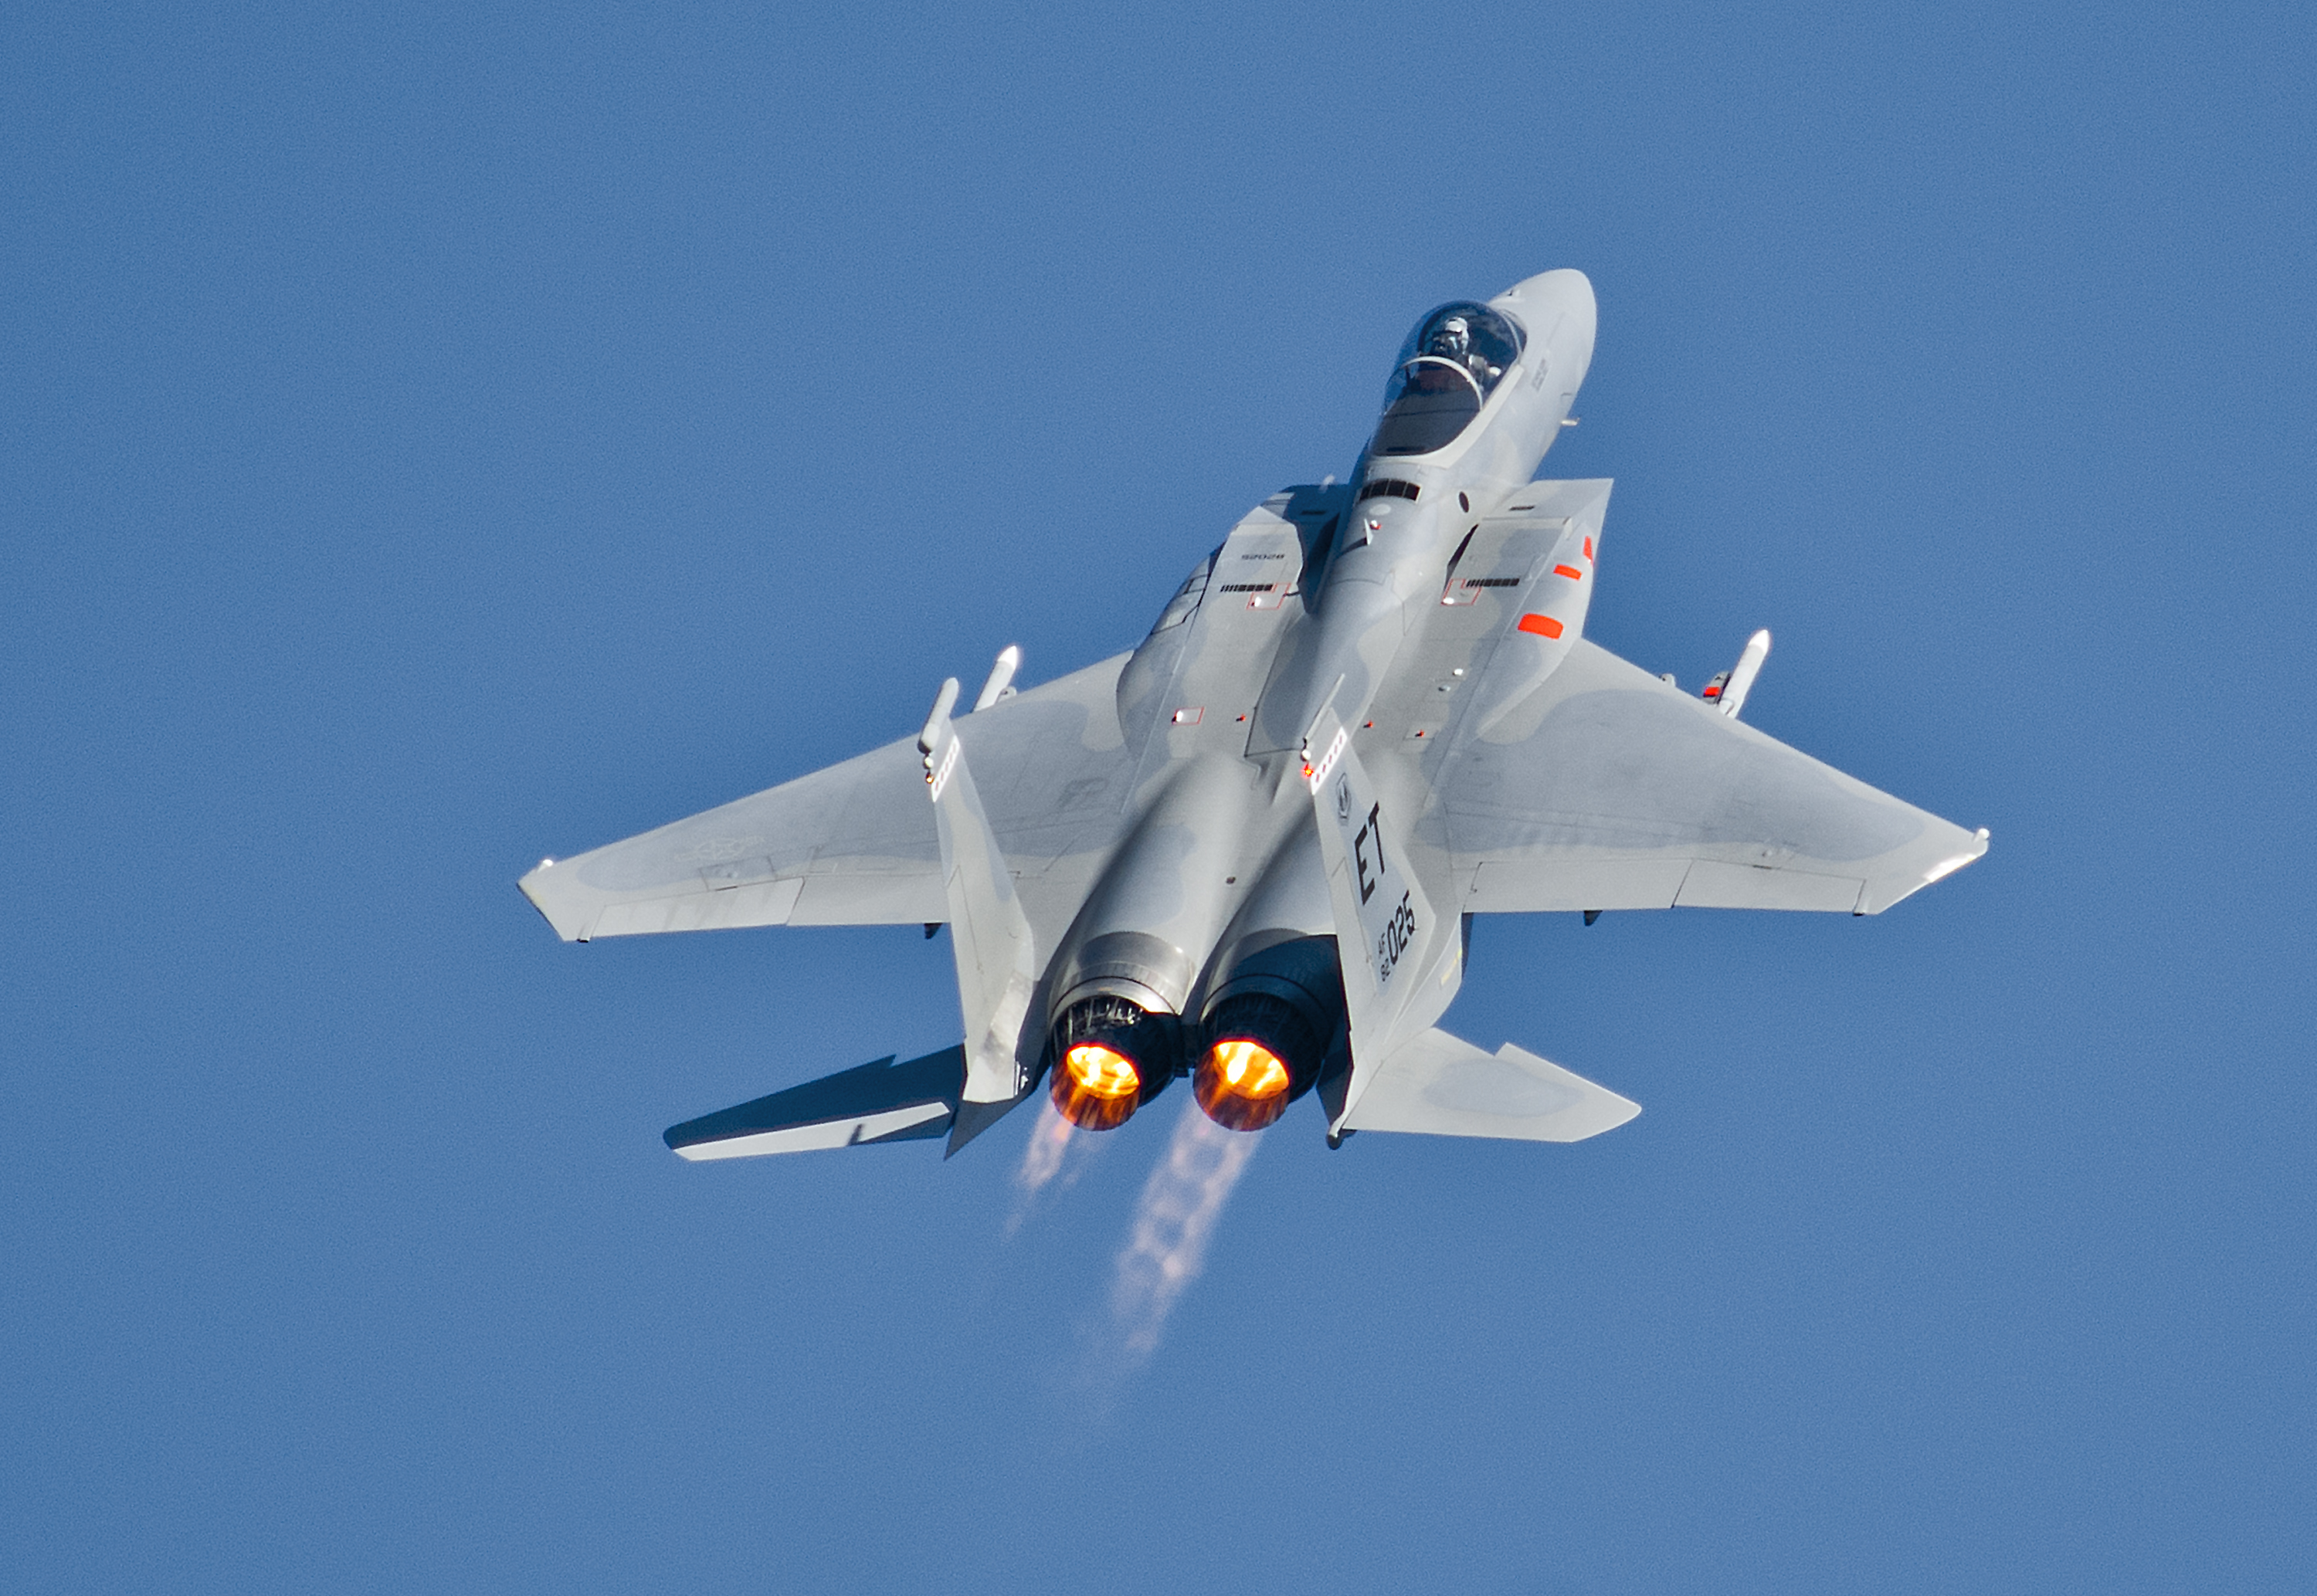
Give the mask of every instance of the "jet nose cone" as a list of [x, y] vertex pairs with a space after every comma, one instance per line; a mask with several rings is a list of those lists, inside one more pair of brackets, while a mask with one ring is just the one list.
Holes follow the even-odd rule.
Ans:
[[1561, 268], [1536, 274], [1523, 280], [1498, 296], [1498, 301], [1526, 305], [1571, 296], [1580, 297], [1589, 304], [1592, 299], [1592, 286], [1585, 273], [1574, 268]]
[[1589, 330], [1597, 322], [1597, 306], [1590, 280], [1579, 270], [1563, 268], [1532, 276], [1509, 289], [1495, 301], [1521, 317], [1536, 333], [1547, 332], [1555, 315], [1568, 315]]
[[1579, 382], [1589, 367], [1597, 325], [1597, 311], [1592, 286], [1583, 272], [1563, 268], [1536, 275], [1521, 281], [1493, 302], [1519, 318], [1532, 339], [1550, 339], [1554, 366], [1572, 372]]

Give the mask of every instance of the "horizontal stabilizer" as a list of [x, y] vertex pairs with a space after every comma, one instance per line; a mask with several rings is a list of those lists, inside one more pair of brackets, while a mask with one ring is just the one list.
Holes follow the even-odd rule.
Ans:
[[891, 1057], [674, 1126], [663, 1134], [668, 1146], [684, 1159], [696, 1161], [818, 1150], [935, 1137], [948, 1130], [964, 1091], [964, 1049], [955, 1047], [898, 1065]]
[[1638, 1104], [1509, 1043], [1492, 1055], [1436, 1028], [1418, 1034], [1386, 1057], [1345, 1120], [1345, 1128], [1559, 1142], [1579, 1141], [1620, 1126], [1642, 1111]]

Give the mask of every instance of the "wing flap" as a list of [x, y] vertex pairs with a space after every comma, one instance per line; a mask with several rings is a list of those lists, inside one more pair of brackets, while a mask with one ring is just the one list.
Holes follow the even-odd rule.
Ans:
[[1761, 865], [1738, 864], [1700, 858], [1688, 865], [1674, 905], [1680, 907], [1734, 908], [1829, 912], [1849, 912], [1855, 910], [1865, 886], [1865, 879]]
[[1465, 909], [1473, 913], [1666, 909], [1674, 906], [1692, 862], [1686, 859], [1646, 857], [1589, 859], [1490, 860], [1478, 864]]
[[927, 923], [944, 921], [948, 917], [947, 896], [936, 868], [886, 870], [859, 869], [804, 878], [792, 905], [783, 918], [756, 923], [800, 926], [867, 925]]
[[586, 932], [587, 938], [683, 931], [733, 928], [785, 923], [803, 884], [793, 878], [749, 884], [727, 890], [693, 891], [684, 896], [617, 900], [603, 906]]

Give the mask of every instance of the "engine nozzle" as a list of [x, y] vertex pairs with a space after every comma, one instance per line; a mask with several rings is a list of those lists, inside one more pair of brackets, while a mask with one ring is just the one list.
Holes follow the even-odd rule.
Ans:
[[1206, 1025], [1208, 1045], [1194, 1073], [1194, 1092], [1201, 1109], [1213, 1122], [1232, 1130], [1257, 1131], [1278, 1120], [1289, 1103], [1311, 1087], [1322, 1061], [1324, 1040], [1294, 1005], [1265, 993], [1247, 993], [1221, 1003]]
[[1051, 1047], [1054, 1060], [1050, 1090], [1056, 1110], [1072, 1125], [1086, 1130], [1106, 1130], [1119, 1127], [1172, 1078], [1174, 1050], [1169, 1018], [1148, 1012], [1127, 999], [1100, 995], [1071, 1005], [1053, 1029]]
[[1240, 1037], [1219, 1041], [1212, 1046], [1194, 1076], [1194, 1092], [1201, 1110], [1212, 1120], [1229, 1129], [1251, 1131], [1264, 1128], [1280, 1118], [1291, 1096], [1291, 1075], [1284, 1063], [1261, 1043]]

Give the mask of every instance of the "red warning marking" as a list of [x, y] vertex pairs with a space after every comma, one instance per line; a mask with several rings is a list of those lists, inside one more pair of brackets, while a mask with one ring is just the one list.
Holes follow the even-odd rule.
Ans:
[[1576, 580], [1582, 580], [1582, 572], [1572, 566], [1558, 564], [1554, 568], [1555, 575]]
[[1583, 539], [1583, 557], [1590, 562], [1594, 557], [1593, 542], [1589, 535]]
[[1557, 638], [1562, 636], [1564, 629], [1561, 621], [1551, 617], [1536, 614], [1524, 614], [1518, 622], [1517, 630], [1543, 636], [1551, 638]]

